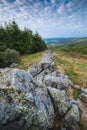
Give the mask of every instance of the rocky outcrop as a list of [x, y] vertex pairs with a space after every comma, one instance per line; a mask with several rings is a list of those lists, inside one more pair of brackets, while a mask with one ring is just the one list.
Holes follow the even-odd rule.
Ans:
[[21, 126], [23, 129], [23, 126], [32, 130], [37, 128], [39, 130], [41, 126], [41, 130], [45, 125], [45, 128], [49, 128], [52, 127], [54, 118], [54, 109], [49, 95], [46, 88], [40, 88], [36, 85], [33, 82], [30, 76], [27, 71], [16, 69], [6, 69], [0, 74], [2, 75], [0, 81], [0, 109], [1, 107], [0, 114], [0, 122], [1, 126], [0, 130], [4, 130], [5, 126], [7, 130], [7, 128], [10, 128], [10, 124], [13, 123], [14, 123], [13, 128], [18, 127], [20, 128]]
[[[40, 63], [34, 65], [27, 71], [26, 71], [19, 69], [8, 68], [4, 69], [0, 69], [0, 130], [20, 130], [18, 129], [25, 130], [59, 130], [57, 129], [64, 130], [76, 130], [80, 121], [82, 113], [82, 110], [80, 102], [72, 99], [67, 96], [67, 90], [71, 85], [72, 87], [72, 82], [70, 81], [66, 75], [62, 74], [58, 71], [56, 69], [54, 59], [56, 55], [52, 53], [49, 52], [48, 54], [43, 57]], [[57, 127], [53, 127], [56, 125], [57, 123]]]
[[50, 88], [49, 86], [48, 90], [53, 102], [55, 110], [56, 115], [59, 121], [62, 122], [62, 127], [66, 128], [68, 130], [75, 130], [77, 127], [81, 117], [82, 112], [81, 107], [81, 106], [80, 102], [74, 100], [69, 98], [64, 91], [57, 90], [54, 88]]

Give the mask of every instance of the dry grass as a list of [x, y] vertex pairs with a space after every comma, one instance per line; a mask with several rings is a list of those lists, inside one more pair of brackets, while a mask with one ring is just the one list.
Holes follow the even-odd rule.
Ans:
[[82, 87], [86, 88], [87, 86], [87, 59], [83, 58], [82, 57], [78, 55], [75, 57], [74, 57], [71, 55], [67, 53], [56, 50], [55, 52], [58, 53], [58, 56], [56, 60], [57, 68], [62, 72], [68, 75], [71, 80], [74, 84], [78, 84], [81, 88]]
[[[67, 74], [71, 80], [74, 84], [78, 84], [81, 88], [82, 87], [86, 88], [87, 86], [87, 59], [83, 58], [77, 54], [71, 54], [60, 51], [58, 49], [54, 51], [58, 54], [58, 55], [56, 59], [56, 61], [57, 69], [61, 71], [63, 73]], [[41, 60], [42, 56], [47, 52], [41, 52], [39, 53], [38, 53], [27, 55], [21, 57], [21, 61], [19, 67], [19, 68], [27, 70], [32, 64], [37, 63]]]
[[28, 55], [26, 55], [22, 56], [20, 61], [19, 68], [27, 70], [32, 64], [38, 63], [41, 59], [42, 57], [46, 52], [39, 52], [41, 53], [36, 53]]

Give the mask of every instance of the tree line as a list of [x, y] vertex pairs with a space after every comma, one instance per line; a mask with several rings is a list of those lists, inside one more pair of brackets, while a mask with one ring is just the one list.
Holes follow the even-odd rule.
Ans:
[[10, 22], [3, 27], [4, 26], [0, 26], [0, 49], [3, 50], [7, 48], [13, 49], [19, 51], [21, 55], [22, 54], [28, 54], [37, 52], [42, 51], [46, 49], [46, 45], [44, 41], [43, 41], [41, 37], [37, 32], [34, 35], [33, 32], [31, 30], [24, 28], [26, 29], [22, 30], [20, 29], [15, 21], [11, 21], [13, 22]]
[[[3, 65], [2, 59], [3, 60], [4, 59], [3, 56], [4, 55], [6, 54], [6, 57], [8, 57], [7, 54], [10, 53], [11, 50], [11, 56], [13, 51], [14, 52], [16, 53], [17, 51], [17, 56], [19, 52], [20, 55], [27, 54], [29, 54], [38, 52], [43, 51], [47, 49], [47, 47], [44, 41], [41, 37], [36, 31], [35, 35], [32, 31], [32, 30], [25, 28], [23, 29], [25, 30], [20, 29], [18, 25], [15, 21], [10, 22], [8, 23], [9, 24], [5, 23], [5, 26], [0, 25], [0, 62], [2, 62], [1, 64]], [[11, 62], [7, 63], [10, 64], [11, 64]], [[15, 62], [14, 59], [13, 61]], [[8, 50], [9, 48], [9, 52]]]

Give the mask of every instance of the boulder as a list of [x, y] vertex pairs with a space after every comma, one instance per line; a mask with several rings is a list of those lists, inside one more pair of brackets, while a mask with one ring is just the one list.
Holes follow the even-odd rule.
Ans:
[[[55, 88], [48, 87], [47, 89], [48, 89], [49, 94], [51, 97], [52, 101], [54, 105], [55, 110], [57, 118], [60, 122], [61, 123], [63, 123], [60, 125], [68, 130], [76, 130], [77, 126], [78, 127], [80, 120], [82, 112], [82, 109], [80, 103], [73, 100], [68, 97], [67, 96], [65, 92], [63, 91], [58, 90]], [[79, 105], [77, 104], [79, 103]]]
[[51, 70], [49, 71], [54, 71], [55, 67], [55, 61], [54, 63], [55, 53], [50, 53], [49, 51], [49, 53], [45, 55], [42, 59], [40, 63], [43, 69], [45, 69], [49, 68]]
[[33, 77], [36, 82], [40, 85], [44, 85], [45, 87], [48, 86], [53, 87], [58, 89], [63, 90], [67, 92], [68, 87], [73, 85], [72, 84], [72, 83], [66, 75], [60, 73], [60, 72], [56, 70], [55, 61], [54, 63], [55, 55], [56, 54], [49, 53], [44, 56], [39, 64], [35, 64], [30, 67], [32, 68], [29, 68], [28, 72], [31, 76], [32, 77]]
[[62, 74], [59, 72], [57, 71], [55, 71], [50, 74], [46, 75], [43, 82], [44, 82], [45, 86], [49, 86], [55, 88], [66, 91], [67, 93], [68, 86], [69, 88], [72, 84], [72, 83], [66, 75]]
[[[68, 87], [72, 85], [72, 83], [66, 75], [62, 74], [58, 71], [56, 70], [55, 61], [54, 62], [55, 58], [56, 55], [50, 52], [47, 53], [42, 59], [40, 63], [36, 64], [35, 64], [28, 69], [28, 71], [17, 69], [10, 68], [0, 69], [0, 130], [20, 130], [18, 129], [25, 130], [58, 130], [56, 129], [65, 130], [76, 130], [80, 121], [80, 120], [82, 113], [82, 109], [79, 101], [76, 101], [72, 99], [67, 96], [67, 91]], [[56, 122], [58, 127], [54, 129], [55, 123]]]
[[81, 90], [81, 94], [79, 96], [82, 101], [87, 103], [87, 88], [82, 88]]
[[25, 130], [25, 128], [28, 129], [37, 129], [39, 130], [44, 128], [44, 130], [52, 127], [53, 126], [54, 114], [54, 109], [49, 95], [48, 94], [47, 89], [43, 88], [40, 88], [34, 85], [27, 71], [16, 69], [6, 69], [2, 72], [2, 76], [0, 78], [0, 117], [0, 130], [7, 130], [9, 127], [9, 130], [19, 129], [21, 128]]
[[12, 63], [10, 66], [10, 68], [15, 68], [20, 64], [16, 63]]
[[80, 86], [78, 85], [73, 85], [72, 87], [77, 90], [81, 89], [80, 88]]

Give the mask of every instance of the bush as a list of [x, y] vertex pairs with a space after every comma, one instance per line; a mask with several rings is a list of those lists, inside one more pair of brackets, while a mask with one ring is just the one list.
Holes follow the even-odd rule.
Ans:
[[4, 50], [6, 51], [0, 51], [0, 68], [3, 68], [8, 66], [12, 64], [13, 63], [18, 63], [20, 58], [20, 55], [18, 51], [9, 49]]
[[5, 66], [4, 63], [4, 59], [3, 61], [4, 57], [4, 52], [0, 51], [0, 67], [4, 67]]
[[18, 51], [9, 49], [6, 49], [3, 60], [5, 66], [8, 66], [13, 63], [18, 63], [19, 61], [20, 55]]

